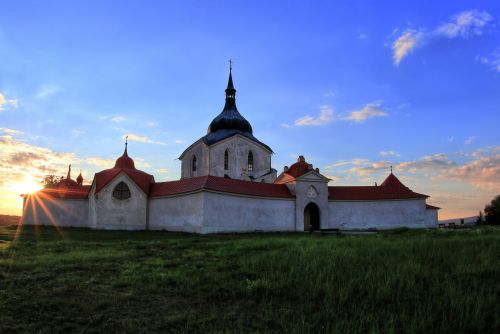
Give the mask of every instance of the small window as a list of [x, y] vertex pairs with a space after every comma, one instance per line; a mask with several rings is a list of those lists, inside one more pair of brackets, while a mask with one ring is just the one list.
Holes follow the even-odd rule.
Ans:
[[251, 150], [248, 154], [248, 169], [247, 167], [248, 174], [249, 176], [253, 176], [253, 169], [254, 171], [253, 164], [253, 154]]
[[119, 200], [122, 200], [127, 199], [131, 197], [131, 193], [129, 187], [124, 182], [120, 182], [115, 188], [113, 191], [113, 197]]
[[193, 156], [192, 161], [192, 172], [196, 172], [197, 168], [197, 160], [196, 156]]
[[224, 157], [224, 170], [227, 171], [229, 166], [229, 154], [228, 150], [225, 150]]

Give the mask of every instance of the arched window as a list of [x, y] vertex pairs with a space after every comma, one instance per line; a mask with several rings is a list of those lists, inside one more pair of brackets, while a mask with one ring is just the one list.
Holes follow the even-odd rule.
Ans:
[[[229, 153], [227, 149], [226, 148], [224, 155], [224, 171], [227, 172], [229, 168]], [[227, 174], [226, 172], [225, 174]]]
[[191, 168], [192, 166], [191, 170], [193, 173], [196, 172], [197, 168], [197, 160], [196, 156], [193, 156], [192, 160], [192, 164]]
[[253, 176], [254, 165], [253, 164], [253, 154], [251, 150], [248, 154], [248, 163], [247, 168], [248, 174], [249, 176]]
[[123, 200], [127, 199], [131, 197], [131, 193], [129, 188], [126, 183], [122, 182], [121, 182], [114, 188], [112, 196], [117, 199], [119, 200]]

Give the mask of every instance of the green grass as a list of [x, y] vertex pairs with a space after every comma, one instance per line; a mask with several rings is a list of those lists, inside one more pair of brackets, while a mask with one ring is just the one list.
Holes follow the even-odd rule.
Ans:
[[468, 230], [445, 230], [421, 231], [399, 230], [371, 235], [337, 237], [302, 234], [195, 235], [163, 232], [122, 232], [64, 229], [61, 235], [55, 228], [24, 228], [14, 243], [16, 228], [0, 228], [0, 333], [97, 333], [206, 332], [225, 333], [243, 332], [310, 333], [495, 333], [500, 332], [500, 228], [485, 227]]

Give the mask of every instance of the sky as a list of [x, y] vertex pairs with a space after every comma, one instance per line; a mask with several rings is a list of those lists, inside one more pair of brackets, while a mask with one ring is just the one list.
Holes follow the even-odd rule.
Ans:
[[74, 179], [81, 170], [86, 183], [91, 183], [94, 173], [111, 167], [124, 150], [124, 136], [129, 135], [129, 153], [138, 168], [154, 175], [157, 182], [180, 179], [179, 155], [192, 143], [204, 135], [211, 120], [222, 111], [228, 75], [228, 60], [233, 59], [233, 75], [239, 112], [252, 124], [255, 136], [274, 150], [272, 166], [280, 172], [302, 155], [331, 180], [330, 185], [372, 185], [383, 181], [393, 165], [395, 174], [411, 189], [431, 196], [427, 203], [441, 207], [439, 219], [476, 215], [500, 190], [500, 2], [494, 1], [73, 1], [42, 1], [2, 0], [0, 27], [0, 214], [21, 214], [20, 193], [28, 191], [47, 174], [66, 175], [70, 163]]

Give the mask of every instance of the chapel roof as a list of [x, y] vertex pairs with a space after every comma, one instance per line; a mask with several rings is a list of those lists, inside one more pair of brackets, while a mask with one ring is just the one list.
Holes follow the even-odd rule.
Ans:
[[330, 200], [379, 200], [402, 199], [424, 199], [430, 197], [413, 191], [404, 185], [391, 171], [388, 177], [378, 186], [328, 186]]
[[104, 170], [95, 174], [94, 180], [96, 187], [95, 194], [99, 193], [104, 187], [122, 172], [126, 174], [131, 179], [144, 191], [144, 193], [148, 194], [152, 183], [154, 183], [154, 177], [147, 173], [136, 169], [133, 159], [128, 156], [127, 147], [128, 143], [126, 141], [124, 153], [116, 161], [114, 167], [106, 170]]
[[[87, 199], [89, 191], [91, 187], [90, 185], [82, 185], [80, 186], [63, 187], [51, 188], [46, 188], [38, 191], [32, 196], [37, 196], [43, 198], [41, 199], [50, 198], [75, 199]], [[22, 196], [28, 196], [27, 194]]]
[[199, 190], [210, 190], [220, 192], [260, 197], [283, 198], [291, 198], [295, 197], [290, 192], [287, 186], [283, 184], [273, 184], [232, 179], [208, 175], [184, 179], [176, 181], [153, 183], [149, 197], [158, 197], [176, 195], [187, 193]]

